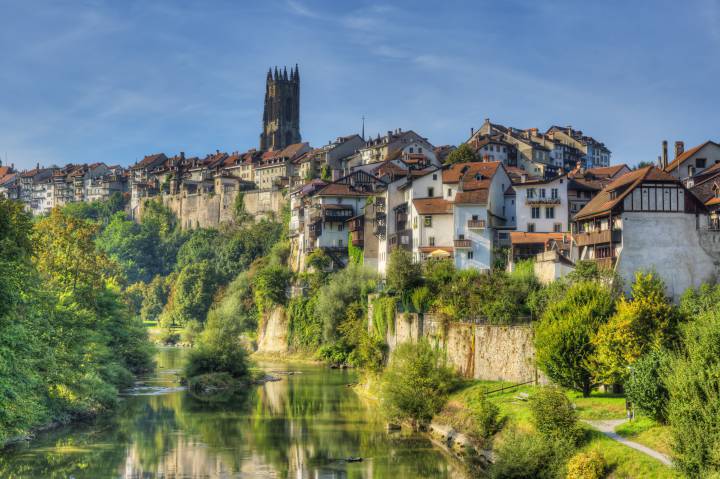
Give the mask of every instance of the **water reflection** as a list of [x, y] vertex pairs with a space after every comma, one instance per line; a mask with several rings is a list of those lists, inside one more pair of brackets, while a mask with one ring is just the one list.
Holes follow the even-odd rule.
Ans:
[[[297, 373], [255, 388], [226, 402], [211, 402], [200, 400], [178, 386], [175, 373], [180, 367], [186, 351], [165, 348], [159, 352], [157, 372], [141, 384], [134, 395], [126, 396], [118, 413], [89, 426], [64, 428], [44, 435], [28, 446], [16, 448], [0, 457], [0, 478], [74, 478], [78, 479], [119, 478], [235, 478], [255, 477], [274, 478], [437, 478], [462, 477], [462, 471], [422, 436], [388, 435], [380, 418], [374, 416], [373, 410], [344, 385], [356, 380], [354, 373], [301, 364], [261, 364], [268, 371], [293, 371]], [[347, 457], [363, 457], [363, 462], [345, 462]]]

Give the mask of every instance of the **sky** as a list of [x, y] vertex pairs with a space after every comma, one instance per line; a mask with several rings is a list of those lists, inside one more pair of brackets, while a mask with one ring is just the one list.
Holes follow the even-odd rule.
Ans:
[[460, 144], [485, 120], [521, 128], [571, 125], [607, 144], [615, 164], [657, 160], [662, 140], [683, 140], [688, 147], [720, 136], [720, 0], [587, 1], [519, 0], [428, 1], [238, 0], [32, 0], [0, 0], [0, 158], [20, 169], [43, 165], [102, 161], [126, 166], [151, 153], [203, 155], [216, 151], [242, 151], [258, 147], [267, 67], [299, 64], [301, 80], [301, 134], [315, 147], [339, 136], [360, 132], [363, 115], [366, 134], [374, 136], [392, 129], [414, 130], [436, 145]]

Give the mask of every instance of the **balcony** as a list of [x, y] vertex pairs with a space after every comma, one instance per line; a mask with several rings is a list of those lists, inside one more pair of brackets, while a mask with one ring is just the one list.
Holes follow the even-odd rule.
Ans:
[[613, 270], [616, 262], [616, 257], [607, 257], [605, 258], [596, 258], [592, 260], [596, 263], [599, 269], [604, 270]]
[[351, 232], [362, 232], [364, 228], [364, 216], [359, 216], [351, 219], [348, 223], [348, 230]]
[[364, 235], [362, 230], [358, 230], [360, 231], [352, 231], [350, 237], [351, 235], [351, 244], [356, 247], [363, 247], [364, 245]]
[[412, 230], [402, 230], [389, 236], [389, 244], [392, 248], [394, 246], [409, 250], [411, 249], [412, 241]]
[[622, 234], [620, 229], [609, 230], [605, 230], [583, 233], [577, 233], [572, 236], [577, 246], [584, 246], [596, 244], [617, 243], [621, 241]]
[[484, 220], [468, 220], [467, 224], [467, 228], [470, 229], [485, 229], [486, 227], [486, 221]]
[[454, 242], [454, 247], [460, 249], [468, 249], [472, 247], [472, 245], [471, 240], [467, 239], [455, 239]]
[[327, 205], [320, 208], [313, 208], [310, 215], [311, 221], [340, 222], [344, 222], [355, 216], [352, 208], [348, 206], [336, 205]]
[[526, 205], [531, 206], [554, 205], [559, 205], [561, 202], [560, 198], [526, 198], [525, 203]]

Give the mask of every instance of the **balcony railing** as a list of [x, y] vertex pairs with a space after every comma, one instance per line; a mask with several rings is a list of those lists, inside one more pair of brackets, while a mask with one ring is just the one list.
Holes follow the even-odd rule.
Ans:
[[559, 205], [561, 202], [560, 198], [526, 198], [525, 203], [527, 205]]
[[467, 239], [458, 239], [454, 240], [454, 247], [457, 248], [470, 248], [472, 247], [471, 240]]
[[595, 244], [611, 243], [616, 243], [621, 241], [621, 230], [617, 229], [611, 230], [605, 230], [582, 233], [577, 233], [572, 236], [577, 246], [583, 246]]
[[467, 225], [468, 229], [485, 229], [486, 227], [486, 221], [484, 220], [468, 220]]
[[597, 265], [599, 269], [610, 270], [614, 269], [615, 264], [616, 260], [616, 257], [608, 257], [604, 258], [598, 258], [592, 259]]

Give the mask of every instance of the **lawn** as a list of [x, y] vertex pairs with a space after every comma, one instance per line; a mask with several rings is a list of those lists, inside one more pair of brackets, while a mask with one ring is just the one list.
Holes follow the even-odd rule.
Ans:
[[[612, 440], [585, 425], [588, 430], [589, 442], [581, 450], [597, 450], [603, 454], [611, 471], [609, 478], [676, 478], [681, 476], [655, 459]], [[523, 393], [531, 395], [537, 390], [537, 386], [527, 385], [507, 391], [496, 391], [512, 384], [494, 381], [468, 381], [450, 397], [451, 403], [461, 405], [470, 405], [484, 393], [488, 393], [487, 397], [499, 407], [501, 416], [506, 422], [506, 426], [513, 426], [526, 430], [532, 430], [531, 418], [528, 401], [520, 399]], [[576, 406], [580, 418], [589, 420], [612, 419], [620, 419], [625, 417], [625, 399], [620, 395], [596, 392], [584, 399], [580, 393], [568, 392], [568, 396]], [[641, 418], [618, 429], [619, 434], [666, 454], [670, 453], [669, 430], [646, 418]]]
[[621, 436], [644, 445], [669, 456], [672, 454], [671, 443], [671, 434], [670, 427], [662, 425], [651, 419], [646, 417], [639, 416], [633, 421], [623, 424], [616, 428], [616, 432]]

